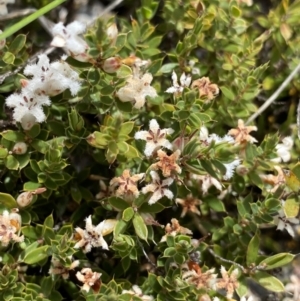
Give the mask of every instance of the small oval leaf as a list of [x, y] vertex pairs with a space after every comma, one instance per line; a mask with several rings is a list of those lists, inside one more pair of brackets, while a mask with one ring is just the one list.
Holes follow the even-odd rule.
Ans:
[[280, 253], [273, 256], [271, 256], [265, 259], [259, 263], [259, 266], [263, 265], [264, 267], [265, 265], [265, 269], [268, 270], [280, 267], [288, 264], [294, 259], [295, 255], [288, 253]]
[[145, 240], [147, 240], [148, 234], [148, 230], [143, 219], [139, 213], [136, 213], [133, 219], [133, 223], [136, 234], [142, 239]]

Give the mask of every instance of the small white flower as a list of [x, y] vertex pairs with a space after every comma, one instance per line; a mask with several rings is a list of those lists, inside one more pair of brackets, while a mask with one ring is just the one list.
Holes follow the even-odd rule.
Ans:
[[79, 273], [79, 270], [76, 274], [77, 279], [84, 284], [83, 285], [81, 288], [81, 289], [87, 291], [85, 292], [89, 292], [90, 288], [94, 286], [97, 282], [100, 284], [100, 282], [99, 280], [102, 274], [100, 273], [94, 272], [89, 268], [83, 268]]
[[278, 157], [271, 160], [274, 162], [278, 163], [282, 162], [286, 162], [290, 161], [291, 157], [291, 155], [290, 150], [292, 149], [294, 142], [292, 138], [293, 137], [285, 137], [282, 141], [282, 143], [280, 143], [276, 146], [276, 150]]
[[190, 60], [188, 63], [191, 68], [192, 68], [191, 73], [195, 75], [200, 75], [200, 69], [196, 67], [195, 66], [196, 62], [194, 60]]
[[142, 188], [142, 193], [144, 194], [148, 194], [146, 193], [151, 192], [153, 193], [151, 197], [148, 202], [151, 205], [155, 203], [163, 197], [165, 196], [171, 200], [174, 196], [171, 190], [167, 188], [173, 183], [173, 179], [171, 178], [167, 178], [163, 180], [161, 180], [157, 172], [151, 170], [150, 174], [152, 178], [152, 183]]
[[[294, 294], [293, 295], [293, 299], [286, 299], [288, 300], [295, 301], [299, 301], [300, 299], [300, 280], [297, 274], [292, 274], [290, 277], [290, 281], [285, 287], [285, 292]], [[296, 266], [295, 269], [296, 271]], [[286, 300], [285, 298], [284, 300]]]
[[208, 174], [206, 175], [199, 175], [193, 174], [192, 177], [194, 179], [202, 182], [202, 189], [203, 195], [207, 194], [208, 191], [210, 187], [214, 186], [220, 191], [222, 191], [222, 184], [215, 178]]
[[107, 28], [106, 33], [108, 37], [111, 41], [111, 44], [114, 45], [118, 36], [118, 29], [116, 24], [114, 23], [113, 23]]
[[208, 129], [204, 126], [203, 125], [200, 129], [199, 137], [201, 142], [208, 144], [209, 144], [213, 141], [216, 143], [220, 143], [225, 142], [230, 143], [234, 143], [234, 139], [231, 136], [227, 135], [220, 137], [216, 134], [213, 134], [215, 133], [209, 135]]
[[180, 84], [179, 86], [177, 75], [173, 70], [172, 75], [173, 86], [167, 89], [166, 92], [167, 93], [171, 93], [177, 95], [178, 95], [182, 93], [185, 87], [189, 87], [192, 79], [190, 75], [186, 76], [185, 73], [182, 74], [180, 78]]
[[7, 6], [6, 8], [7, 4], [11, 4], [15, 3], [15, 0], [3, 0], [1, 1], [0, 2], [0, 15], [5, 15], [8, 13]]
[[224, 180], [228, 180], [232, 178], [234, 174], [235, 170], [235, 169], [240, 163], [240, 159], [237, 159], [235, 160], [230, 163], [223, 163], [224, 167], [225, 165], [226, 171], [226, 172], [224, 176], [223, 177]]
[[2, 246], [5, 247], [12, 241], [15, 242], [21, 242], [24, 240], [24, 236], [19, 236], [18, 233], [20, 232], [21, 226], [21, 217], [18, 213], [14, 212], [10, 213], [6, 210], [4, 210], [2, 214], [0, 216], [0, 241]]
[[135, 133], [135, 139], [139, 139], [144, 140], [146, 141], [146, 145], [145, 150], [144, 152], [146, 156], [151, 156], [156, 149], [160, 147], [164, 147], [170, 150], [172, 150], [173, 146], [172, 145], [166, 138], [167, 134], [171, 134], [175, 131], [174, 130], [170, 128], [164, 129], [160, 129], [159, 125], [155, 119], [152, 119], [149, 124], [149, 131], [139, 131]]
[[82, 23], [78, 21], [74, 21], [65, 27], [62, 22], [55, 25], [52, 30], [54, 37], [51, 43], [51, 46], [58, 47], [64, 47], [70, 54], [73, 58], [79, 61], [85, 62], [90, 60], [90, 58], [87, 53], [86, 53], [89, 47], [87, 44], [79, 35], [84, 33], [86, 26]]
[[41, 94], [37, 94], [25, 88], [24, 90], [23, 88], [21, 94], [15, 93], [9, 96], [6, 100], [6, 105], [9, 107], [14, 109], [13, 117], [15, 121], [22, 123], [23, 128], [26, 129], [23, 125], [30, 124], [31, 126], [36, 122], [42, 123], [41, 122], [45, 121], [46, 117], [43, 111], [42, 106], [49, 106], [51, 103], [49, 97], [45, 95]]
[[86, 225], [85, 230], [82, 229], [78, 227], [74, 230], [79, 234], [76, 235], [80, 237], [80, 240], [75, 244], [74, 248], [80, 248], [84, 247], [83, 253], [87, 253], [91, 251], [92, 247], [101, 247], [104, 249], [108, 250], [108, 245], [104, 239], [103, 236], [104, 236], [112, 232], [117, 222], [117, 220], [108, 219], [103, 221], [96, 226], [95, 227], [92, 223], [91, 214], [86, 220]]
[[[298, 225], [299, 223], [299, 219], [297, 218], [290, 218], [286, 217], [286, 216], [283, 209], [282, 209], [278, 211], [279, 215], [274, 218], [274, 223], [277, 224], [277, 230], [281, 230], [282, 232], [285, 228], [289, 234], [293, 237], [295, 236], [295, 231], [294, 233], [293, 225]], [[284, 206], [284, 201], [282, 201], [282, 206]]]
[[39, 60], [37, 64], [25, 66], [27, 67], [23, 70], [25, 75], [31, 75], [32, 79], [26, 82], [25, 87], [30, 90], [35, 91], [39, 94], [45, 94], [50, 96], [54, 96], [59, 94], [66, 90], [66, 89], [70, 89], [72, 95], [76, 95], [80, 88], [79, 76], [78, 73], [71, 69], [71, 67], [64, 60], [66, 57], [63, 56], [61, 61], [57, 61], [50, 64], [49, 59], [45, 54], [39, 55]]
[[123, 289], [122, 294], [130, 294], [132, 296], [136, 296], [140, 298], [141, 300], [146, 301], [150, 301], [154, 300], [153, 296], [145, 295], [143, 293], [140, 287], [136, 285], [133, 285], [131, 290], [124, 290]]
[[116, 94], [120, 101], [125, 102], [133, 102], [136, 109], [141, 109], [144, 105], [146, 100], [146, 96], [154, 97], [158, 96], [156, 90], [150, 85], [152, 81], [153, 77], [151, 73], [146, 73], [143, 75], [135, 74], [130, 76], [127, 80], [126, 85], [118, 90]]

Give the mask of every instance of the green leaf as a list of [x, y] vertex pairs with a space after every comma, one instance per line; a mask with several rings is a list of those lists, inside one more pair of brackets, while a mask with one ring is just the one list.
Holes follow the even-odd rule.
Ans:
[[207, 160], [200, 160], [200, 162], [203, 168], [213, 177], [217, 179], [218, 179], [218, 176], [215, 171], [211, 162]]
[[128, 143], [129, 148], [128, 151], [123, 155], [128, 159], [139, 158], [140, 156], [140, 155], [137, 149], [129, 144]]
[[265, 288], [271, 291], [279, 293], [284, 291], [284, 286], [281, 281], [267, 273], [266, 272], [258, 271], [251, 277], [255, 280]]
[[2, 159], [6, 158], [8, 154], [8, 150], [7, 149], [0, 146], [0, 159]]
[[128, 121], [130, 122], [126, 122], [122, 124], [120, 130], [119, 129], [119, 134], [125, 135], [129, 135], [133, 129], [134, 125], [134, 122]]
[[280, 267], [288, 264], [294, 259], [295, 255], [288, 253], [281, 253], [274, 255], [267, 258], [261, 261], [258, 265], [261, 266], [265, 266], [265, 269], [268, 270]]
[[4, 160], [4, 163], [7, 168], [11, 170], [18, 170], [19, 166], [19, 163], [17, 159], [12, 155], [8, 155]]
[[25, 135], [22, 133], [15, 131], [10, 130], [6, 130], [1, 133], [2, 137], [9, 141], [16, 142], [21, 142], [25, 140]]
[[98, 70], [94, 68], [90, 68], [88, 72], [87, 79], [89, 81], [91, 85], [97, 85], [99, 82], [101, 78], [101, 76], [99, 70]]
[[158, 72], [159, 73], [171, 73], [175, 68], [176, 67], [178, 66], [178, 63], [169, 63], [164, 65], [163, 65]]
[[225, 97], [232, 101], [235, 99], [235, 96], [233, 92], [228, 88], [224, 86], [220, 87], [220, 88]]
[[13, 64], [15, 59], [15, 55], [13, 53], [9, 52], [4, 52], [6, 53], [2, 56], [2, 60], [8, 65], [9, 65]]
[[42, 246], [40, 247], [30, 251], [27, 253], [26, 254], [23, 261], [24, 261], [24, 263], [31, 265], [39, 262], [48, 257], [50, 254], [47, 253], [49, 246]]
[[255, 264], [258, 255], [259, 247], [259, 242], [260, 244], [259, 236], [259, 232], [257, 231], [250, 241], [248, 247], [247, 246], [247, 251], [246, 258], [247, 266], [250, 266], [251, 264]]
[[237, 6], [233, 5], [231, 8], [231, 13], [233, 17], [238, 18], [241, 16], [241, 11]]
[[133, 217], [135, 212], [134, 211], [132, 207], [129, 207], [127, 208], [123, 211], [122, 218], [125, 222], [129, 222]]
[[155, 203], [151, 205], [150, 205], [147, 203], [143, 203], [139, 209], [139, 212], [150, 213], [158, 213], [164, 210], [166, 208], [163, 205], [157, 202]]
[[31, 144], [32, 147], [39, 152], [43, 154], [47, 154], [46, 153], [49, 148], [48, 142], [47, 144], [46, 142], [41, 140], [35, 139]]
[[4, 206], [4, 207], [8, 209], [17, 208], [18, 206], [16, 200], [9, 194], [4, 193], [0, 193], [0, 204]]
[[110, 203], [112, 207], [120, 211], [122, 211], [129, 207], [129, 204], [124, 200], [120, 198], [112, 196], [114, 197], [108, 197], [108, 202]]
[[41, 128], [40, 124], [36, 123], [37, 124], [34, 124], [32, 128], [31, 128], [27, 131], [27, 135], [32, 138], [36, 138], [40, 133], [41, 132]]
[[135, 231], [137, 235], [138, 236], [142, 239], [146, 241], [147, 241], [148, 234], [148, 230], [143, 219], [139, 213], [136, 213], [133, 218], [133, 224]]
[[50, 228], [53, 228], [54, 224], [54, 220], [52, 215], [50, 215], [45, 219], [44, 224], [44, 226], [46, 226]]
[[132, 70], [129, 66], [122, 64], [120, 68], [118, 69], [117, 74], [117, 78], [125, 78], [131, 75], [132, 74]]
[[119, 220], [116, 225], [113, 232], [114, 236], [115, 237], [116, 237], [120, 234], [124, 233], [127, 227], [128, 227], [128, 223], [123, 220]]
[[124, 154], [123, 155], [127, 153], [129, 150], [129, 144], [128, 144], [124, 141], [119, 141], [121, 142], [117, 142], [117, 146], [120, 153], [120, 154]]
[[26, 35], [23, 34], [19, 34], [12, 42], [9, 47], [9, 51], [15, 54], [16, 54], [21, 51], [24, 46], [25, 46], [26, 40]]
[[297, 216], [299, 212], [299, 201], [295, 199], [295, 197], [293, 198], [288, 198], [284, 203], [283, 209], [285, 214], [287, 218], [293, 218]]
[[51, 294], [54, 284], [54, 278], [51, 277], [53, 276], [46, 276], [48, 277], [43, 277], [41, 283], [41, 291], [45, 297], [47, 297]]
[[220, 200], [216, 197], [211, 197], [213, 198], [208, 198], [205, 200], [208, 204], [208, 206], [212, 209], [217, 212], [226, 212], [225, 206], [224, 205], [222, 201], [223, 200]]

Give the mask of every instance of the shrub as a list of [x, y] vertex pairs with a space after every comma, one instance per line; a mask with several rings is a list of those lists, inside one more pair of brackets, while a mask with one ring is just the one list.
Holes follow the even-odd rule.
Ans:
[[[21, 24], [13, 17], [2, 27], [0, 71], [2, 75], [0, 90], [3, 105], [0, 115], [6, 128], [1, 131], [0, 159], [1, 173], [0, 213], [1, 300], [96, 300], [222, 300], [231, 299], [252, 300], [247, 286], [253, 281], [282, 298], [290, 291], [297, 295], [296, 287], [280, 274], [275, 270], [292, 262], [296, 251], [295, 242], [299, 237], [299, 199], [300, 175], [297, 153], [299, 147], [295, 109], [300, 82], [297, 76], [279, 97], [283, 101], [292, 100], [283, 123], [274, 107], [259, 116], [256, 125], [249, 125], [247, 121], [261, 103], [257, 100], [267, 100], [298, 64], [299, 18], [300, 1], [282, 1], [265, 15], [260, 5], [245, 0], [175, 1], [142, 0], [131, 18], [116, 16], [98, 19], [87, 26], [75, 20], [66, 25], [58, 23], [51, 29], [53, 37], [40, 42], [24, 18]], [[64, 1], [52, 1], [44, 10], [33, 13], [31, 21]], [[43, 42], [56, 48], [51, 57], [42, 46]], [[39, 55], [32, 56], [31, 50], [42, 49]], [[298, 276], [294, 273], [292, 282], [297, 284]], [[61, 56], [58, 48], [62, 48], [66, 55]]]

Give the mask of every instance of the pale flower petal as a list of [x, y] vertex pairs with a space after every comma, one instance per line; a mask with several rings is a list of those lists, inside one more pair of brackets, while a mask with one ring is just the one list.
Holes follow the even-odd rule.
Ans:
[[146, 156], [151, 156], [156, 149], [160, 147], [164, 147], [168, 149], [172, 150], [173, 146], [166, 138], [167, 134], [171, 134], [175, 131], [174, 130], [170, 128], [164, 129], [160, 129], [159, 125], [155, 119], [152, 119], [149, 124], [149, 131], [139, 131], [135, 133], [135, 139], [139, 139], [144, 140], [146, 141], [146, 145], [145, 150], [144, 152]]

